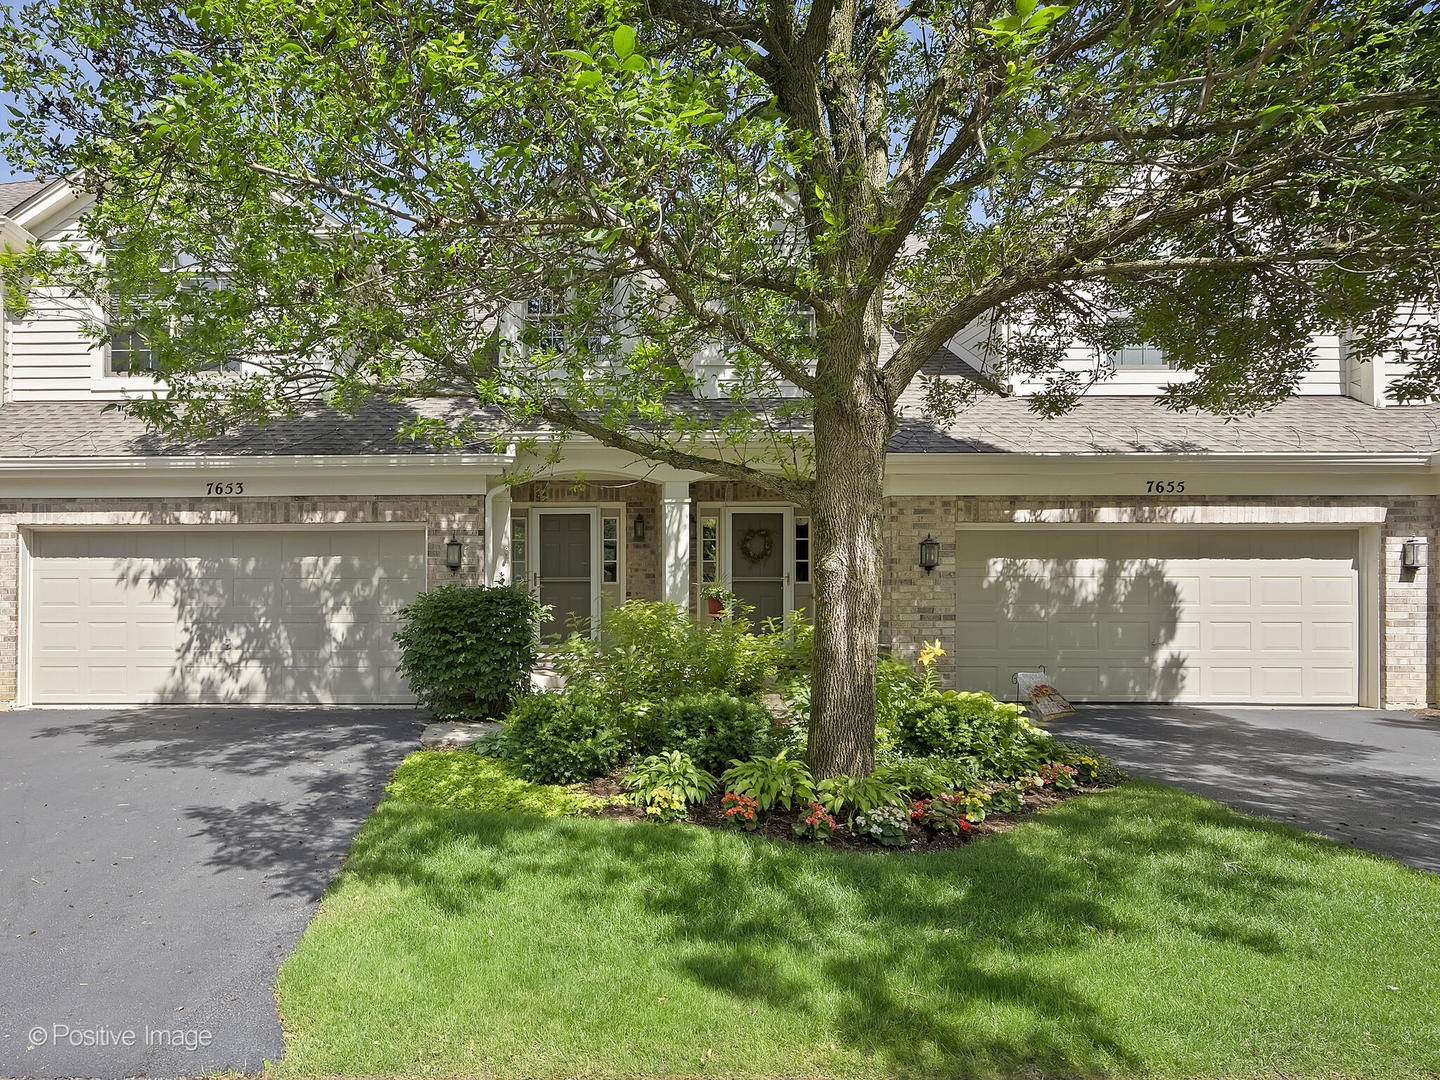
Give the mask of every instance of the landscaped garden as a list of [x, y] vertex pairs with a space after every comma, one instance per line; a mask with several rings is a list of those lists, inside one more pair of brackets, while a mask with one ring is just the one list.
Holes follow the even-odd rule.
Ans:
[[1065, 745], [1028, 721], [1023, 708], [983, 694], [943, 690], [933, 672], [941, 644], [926, 645], [914, 666], [881, 657], [877, 682], [877, 768], [868, 775], [815, 778], [805, 763], [809, 702], [809, 628], [798, 614], [786, 626], [755, 627], [734, 597], [725, 597], [725, 618], [703, 623], [667, 603], [629, 602], [606, 613], [597, 635], [573, 634], [554, 648], [549, 659], [565, 678], [564, 692], [537, 694], [525, 692], [534, 654], [535, 600], [521, 589], [437, 589], [409, 609], [401, 636], [405, 672], [423, 702], [442, 717], [505, 719], [504, 731], [477, 742], [471, 752], [504, 762], [487, 768], [474, 762], [431, 763], [426, 771], [452, 770], [460, 787], [477, 791], [494, 785], [457, 780], [480, 769], [507, 790], [517, 781], [572, 787], [555, 797], [563, 804], [606, 816], [643, 816], [660, 823], [687, 821], [811, 842], [887, 848], [953, 846], [1076, 791], [1113, 784], [1119, 774], [1088, 748]]
[[[457, 678], [474, 716], [503, 706], [507, 727], [469, 751], [418, 751], [403, 761], [278, 983], [287, 1050], [280, 1076], [497, 1076], [958, 1077], [962, 1076], [1433, 1077], [1440, 1071], [1439, 879], [1159, 785], [1121, 780], [1097, 755], [1056, 742], [1012, 707], [935, 686], [931, 664], [881, 663], [879, 766], [874, 777], [815, 780], [803, 766], [805, 632], [746, 633], [736, 620], [699, 628], [657, 605], [628, 605], [613, 612], [599, 638], [573, 638], [554, 658], [568, 676], [565, 694], [524, 695], [518, 675], [487, 652], [500, 691]], [[453, 672], [472, 653], [462, 631], [435, 647], [435, 670]]]

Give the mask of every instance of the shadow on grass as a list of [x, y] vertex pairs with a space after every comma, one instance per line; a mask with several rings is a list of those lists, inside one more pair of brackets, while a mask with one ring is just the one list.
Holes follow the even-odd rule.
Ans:
[[[1148, 813], [1160, 790], [1138, 783], [1103, 796], [1085, 798], [960, 851], [919, 855], [871, 855], [788, 845], [705, 829], [438, 811], [407, 803], [384, 803], [358, 841], [343, 875], [368, 883], [398, 884], [451, 916], [477, 914], [497, 890], [563, 918], [636, 922], [656, 937], [641, 957], [670, 975], [745, 1005], [800, 1017], [817, 1043], [831, 1042], [884, 1063], [886, 1072], [914, 1076], [1034, 1070], [1065, 1075], [1145, 1071], [1147, 1063], [1095, 987], [1077, 985], [1072, 955], [1109, 936], [1156, 937], [1155, 907], [1177, 930], [1273, 959], [1283, 957], [1291, 901], [1315, 885], [1278, 867], [1295, 866], [1296, 844], [1333, 854], [1332, 844], [1166, 791], [1164, 799], [1182, 799], [1183, 812]], [[1188, 869], [1182, 879], [1165, 870], [1167, 853], [1183, 855]], [[590, 964], [624, 967], [626, 956], [598, 956]], [[1288, 859], [1264, 857], [1270, 843], [1286, 848]], [[1110, 971], [1096, 985], [1123, 980], [1125, 973]], [[582, 978], [608, 977], [585, 966]]]

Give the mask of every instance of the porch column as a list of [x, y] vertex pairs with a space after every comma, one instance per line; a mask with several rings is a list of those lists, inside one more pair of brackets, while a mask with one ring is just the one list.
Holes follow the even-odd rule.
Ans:
[[501, 580], [508, 584], [513, 584], [510, 565], [511, 527], [511, 490], [508, 484], [500, 483], [486, 494], [484, 531], [485, 543], [485, 584], [492, 586], [499, 584]]
[[661, 482], [661, 529], [660, 546], [662, 590], [663, 599], [684, 609], [690, 607], [690, 482], [686, 480]]

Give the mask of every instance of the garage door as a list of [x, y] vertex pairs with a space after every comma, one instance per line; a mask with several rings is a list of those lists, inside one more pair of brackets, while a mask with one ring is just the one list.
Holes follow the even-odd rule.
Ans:
[[31, 698], [36, 704], [182, 702], [401, 702], [410, 700], [403, 682], [395, 675], [394, 612], [425, 587], [425, 535], [418, 531], [148, 531], [42, 532], [32, 537]]
[[1357, 536], [1353, 531], [1107, 530], [962, 530], [957, 537], [957, 677], [960, 685], [1014, 698], [1012, 672], [1045, 666], [1059, 689], [1076, 700], [1288, 703], [1353, 703], [1358, 699], [1359, 623]]

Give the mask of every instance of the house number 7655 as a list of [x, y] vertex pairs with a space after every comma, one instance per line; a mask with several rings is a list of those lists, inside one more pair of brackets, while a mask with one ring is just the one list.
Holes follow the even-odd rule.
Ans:
[[1181, 493], [1185, 491], [1186, 482], [1182, 480], [1147, 480], [1146, 493], [1152, 494], [1165, 493]]
[[244, 481], [235, 481], [231, 482], [206, 482], [206, 495], [241, 495], [244, 491]]

